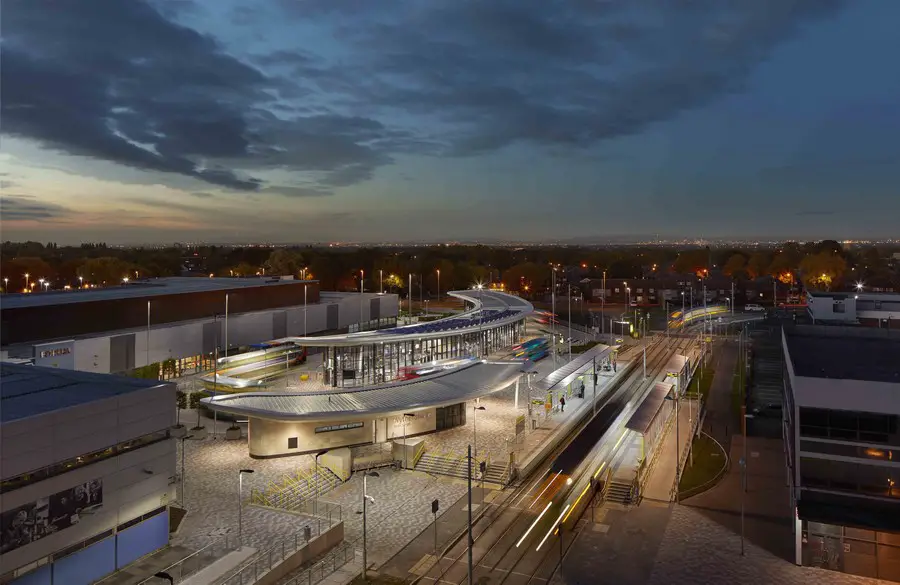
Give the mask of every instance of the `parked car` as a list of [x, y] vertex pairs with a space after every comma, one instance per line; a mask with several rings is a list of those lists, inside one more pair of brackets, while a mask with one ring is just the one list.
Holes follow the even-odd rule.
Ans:
[[763, 312], [767, 309], [758, 304], [746, 304], [744, 308], [745, 311], [754, 312]]

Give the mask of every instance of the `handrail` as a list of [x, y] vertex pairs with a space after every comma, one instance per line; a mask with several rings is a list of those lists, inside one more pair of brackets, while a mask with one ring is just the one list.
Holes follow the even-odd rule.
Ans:
[[[205, 546], [163, 569], [162, 572], [166, 572], [174, 578], [176, 584], [204, 569], [227, 554], [240, 548], [240, 546], [229, 545], [229, 540], [227, 535], [213, 541]], [[205, 554], [216, 549], [221, 544], [224, 554], [217, 556], [213, 553], [210, 558], [210, 562], [203, 564], [199, 561], [195, 566], [188, 568], [186, 572], [183, 567], [187, 566], [191, 559], [198, 559]], [[97, 582], [99, 584], [119, 574], [123, 570], [119, 570], [109, 575]], [[156, 577], [148, 577], [137, 584], [142, 585], [157, 581]]]
[[[257, 553], [250, 559], [229, 574], [214, 581], [214, 585], [244, 585], [248, 583], [254, 583], [262, 576], [269, 572], [279, 563], [283, 561], [296, 551], [309, 544], [312, 539], [320, 537], [323, 533], [322, 519], [316, 519], [315, 524], [306, 524], [292, 535], [280, 540], [265, 550]], [[324, 527], [326, 531], [337, 523], [328, 519]], [[246, 573], [251, 578], [248, 582], [244, 577]], [[306, 528], [310, 529], [307, 536]]]

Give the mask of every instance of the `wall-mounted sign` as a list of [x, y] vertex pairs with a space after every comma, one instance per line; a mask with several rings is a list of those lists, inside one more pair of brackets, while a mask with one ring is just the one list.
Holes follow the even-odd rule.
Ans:
[[352, 422], [350, 423], [346, 423], [335, 425], [324, 426], [315, 428], [315, 433], [320, 433], [338, 431], [360, 428], [364, 426], [364, 422]]
[[101, 478], [56, 493], [49, 496], [4, 512], [0, 516], [0, 553], [6, 553], [41, 539], [47, 536], [76, 524], [80, 521], [80, 514], [86, 510], [93, 510], [102, 506], [103, 498], [103, 488]]
[[75, 369], [74, 350], [74, 340], [34, 345], [34, 362], [36, 366], [51, 367], [63, 369]]

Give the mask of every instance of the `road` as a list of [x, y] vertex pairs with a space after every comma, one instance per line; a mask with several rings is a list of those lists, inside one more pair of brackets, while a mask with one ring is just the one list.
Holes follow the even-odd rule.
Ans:
[[[496, 500], [485, 504], [486, 510], [473, 526], [473, 583], [521, 585], [548, 582], [557, 569], [561, 554], [571, 545], [577, 535], [574, 531], [590, 497], [591, 479], [615, 464], [627, 432], [623, 427], [656, 375], [644, 379], [640, 367], [636, 370], [615, 390], [606, 396], [598, 397], [600, 407], [597, 416], [609, 419], [607, 430], [592, 451], [568, 478], [551, 466], [568, 444], [561, 445], [536, 472], [516, 489], [502, 492]], [[463, 537], [440, 557], [423, 575], [418, 583], [465, 583], [468, 577], [467, 539]], [[648, 373], [659, 374], [674, 351], [689, 340], [660, 338], [648, 353]]]

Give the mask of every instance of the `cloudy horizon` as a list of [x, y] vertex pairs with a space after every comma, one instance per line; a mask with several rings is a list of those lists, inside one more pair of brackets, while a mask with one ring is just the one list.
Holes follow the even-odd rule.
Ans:
[[646, 234], [676, 237], [884, 238], [894, 236], [900, 211], [900, 76], [891, 55], [900, 54], [900, 40], [892, 24], [900, 18], [900, 4], [876, 0], [588, 1], [584, 0], [400, 1], [380, 5], [357, 0], [193, 0], [58, 2], [10, 0], [3, 5], [0, 63], [2, 115], [0, 155], [0, 215], [4, 240], [137, 242], [547, 240]]

